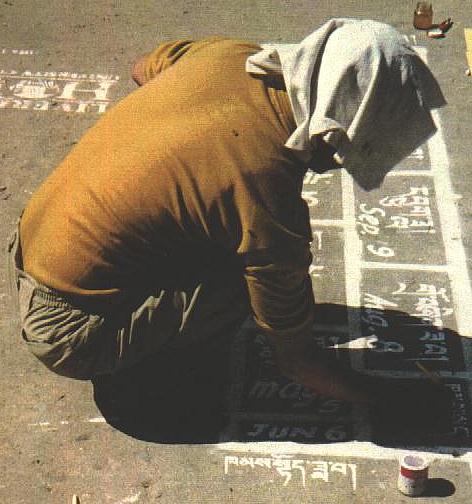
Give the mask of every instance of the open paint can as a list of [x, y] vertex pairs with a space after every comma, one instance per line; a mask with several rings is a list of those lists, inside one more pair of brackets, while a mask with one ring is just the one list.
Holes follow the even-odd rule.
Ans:
[[426, 488], [428, 477], [428, 461], [422, 457], [417, 455], [405, 455], [400, 461], [400, 465], [398, 481], [398, 487], [399, 491], [408, 496], [418, 496], [423, 494]]

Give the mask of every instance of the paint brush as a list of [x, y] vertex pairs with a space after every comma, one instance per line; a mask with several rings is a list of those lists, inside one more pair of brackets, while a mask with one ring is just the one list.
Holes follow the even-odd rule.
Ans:
[[415, 364], [420, 371], [434, 384], [439, 386], [443, 386], [443, 384], [441, 381], [439, 376], [426, 368], [424, 365], [417, 361], [415, 361]]

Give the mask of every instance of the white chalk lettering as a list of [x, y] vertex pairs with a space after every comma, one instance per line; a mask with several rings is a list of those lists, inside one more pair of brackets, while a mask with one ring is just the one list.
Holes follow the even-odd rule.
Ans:
[[310, 207], [314, 207], [318, 205], [320, 200], [316, 197], [318, 193], [315, 191], [309, 190], [311, 191], [303, 190], [302, 193], [302, 198], [306, 201], [308, 206]]
[[385, 328], [389, 326], [388, 322], [384, 315], [383, 311], [368, 307], [363, 310], [363, 314], [361, 317], [362, 321], [369, 326], [380, 327]]
[[372, 294], [367, 291], [364, 295], [364, 306], [367, 308], [382, 310], [386, 307], [398, 307], [398, 304], [387, 300], [380, 297]]
[[422, 160], [424, 159], [425, 155], [424, 156], [424, 151], [422, 147], [419, 147], [413, 151], [408, 157], [409, 159]]
[[330, 442], [337, 441], [341, 441], [347, 439], [348, 435], [346, 429], [343, 425], [335, 425], [327, 426], [323, 432], [318, 425], [307, 428], [296, 426], [280, 426], [276, 425], [255, 423], [247, 434], [250, 438], [257, 439], [266, 438], [270, 440], [282, 440], [303, 439], [308, 441], [320, 438]]
[[404, 351], [403, 345], [397, 342], [393, 341], [389, 341], [379, 340], [375, 335], [366, 339], [367, 343], [367, 347], [372, 351], [380, 353], [385, 353], [389, 352], [394, 353], [400, 353]]
[[110, 88], [116, 82], [112, 80], [108, 80], [104, 81], [88, 81], [83, 82], [77, 81], [71, 82], [67, 82], [64, 87], [62, 93], [58, 98], [64, 100], [72, 100], [82, 98], [85, 96], [93, 96], [91, 100], [98, 101], [103, 101], [107, 99], [108, 92]]
[[333, 178], [333, 174], [319, 174], [313, 171], [309, 170], [305, 174], [303, 182], [304, 185], [316, 185], [323, 181], [329, 184], [330, 183], [332, 178]]
[[429, 189], [424, 186], [420, 187], [411, 187], [409, 192], [393, 196], [387, 196], [379, 200], [380, 205], [385, 208], [408, 210], [407, 212], [401, 211], [389, 217], [390, 224], [386, 225], [385, 229], [392, 228], [401, 231], [411, 233], [436, 233], [431, 211]]
[[322, 249], [322, 243], [323, 231], [318, 230], [313, 232], [313, 236], [314, 240], [313, 239], [313, 244], [317, 244], [315, 246], [316, 250], [321, 251]]
[[27, 71], [21, 72], [0, 70], [0, 108], [7, 109], [29, 110], [40, 111], [58, 110], [66, 112], [85, 113], [89, 112], [104, 113], [111, 102], [109, 96], [110, 90], [118, 81], [118, 76], [49, 71], [45, 72], [35, 72]]
[[453, 315], [454, 311], [450, 305], [451, 300], [446, 288], [442, 287], [438, 288], [435, 284], [425, 283], [420, 283], [416, 289], [408, 290], [406, 282], [398, 282], [399, 288], [391, 294], [411, 297], [411, 316], [418, 318], [418, 328], [422, 325], [426, 326], [418, 340], [423, 345], [421, 350], [415, 357], [407, 360], [417, 360], [446, 361], [450, 360], [446, 336], [444, 330], [445, 318]]
[[4, 54], [22, 55], [20, 56], [29, 55], [34, 55], [35, 51], [31, 49], [26, 49], [2, 48], [1, 50], [1, 54], [6, 55]]
[[308, 484], [307, 477], [314, 483], [321, 482], [327, 484], [331, 483], [336, 474], [346, 478], [350, 478], [351, 484], [354, 491], [357, 489], [357, 465], [351, 463], [323, 460], [311, 460], [299, 458], [290, 455], [282, 454], [275, 454], [269, 457], [226, 455], [224, 458], [224, 474], [229, 475], [232, 467], [241, 468], [259, 471], [263, 469], [272, 471], [277, 475], [283, 478], [283, 486], [287, 486], [298, 481], [304, 489]]

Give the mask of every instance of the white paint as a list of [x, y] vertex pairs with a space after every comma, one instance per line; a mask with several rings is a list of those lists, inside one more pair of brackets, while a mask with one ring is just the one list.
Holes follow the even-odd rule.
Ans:
[[378, 338], [375, 336], [367, 336], [365, 337], [359, 337], [351, 340], [347, 342], [334, 345], [335, 348], [342, 349], [346, 349], [361, 350], [371, 348], [374, 337], [377, 342]]
[[336, 461], [318, 460], [306, 460], [298, 458], [288, 454], [272, 454], [271, 457], [256, 457], [232, 455], [226, 455], [224, 458], [224, 474], [228, 475], [233, 466], [240, 468], [249, 468], [259, 471], [263, 469], [275, 470], [278, 475], [284, 478], [283, 486], [292, 485], [297, 482], [293, 475], [298, 476], [304, 488], [307, 486], [307, 478], [313, 483], [318, 480], [322, 480], [325, 483], [329, 483], [334, 474], [339, 473], [350, 480], [354, 492], [357, 488], [357, 464]]
[[310, 223], [312, 227], [338, 227], [343, 228], [345, 225], [345, 221], [341, 219], [310, 219]]
[[112, 80], [117, 81], [121, 78], [117, 75], [92, 73], [80, 73], [64, 71], [58, 71], [32, 72], [27, 70], [19, 72], [14, 70], [7, 71], [7, 70], [0, 69], [0, 78], [42, 78], [71, 81], [71, 80], [88, 81]]
[[362, 268], [367, 269], [392, 270], [418, 271], [445, 272], [449, 272], [449, 267], [445, 265], [434, 265], [415, 263], [407, 263], [375, 262], [363, 261], [362, 264]]
[[451, 287], [455, 304], [461, 308], [456, 313], [458, 332], [465, 337], [472, 337], [472, 292], [467, 265], [467, 261], [462, 239], [459, 216], [456, 204], [449, 173], [449, 161], [442, 131], [439, 114], [435, 112], [433, 116], [438, 128], [437, 133], [429, 142], [430, 155], [436, 183], [436, 200], [445, 248], [445, 252], [451, 280]]
[[95, 417], [93, 418], [89, 418], [87, 421], [90, 423], [106, 423], [106, 419], [103, 417]]
[[464, 449], [456, 449], [460, 456], [454, 457], [451, 453], [453, 449], [449, 447], [435, 446], [433, 454], [427, 448], [417, 447], [413, 450], [408, 447], [390, 448], [378, 446], [370, 442], [362, 441], [353, 441], [349, 442], [333, 443], [323, 445], [309, 444], [300, 444], [292, 442], [275, 443], [271, 442], [230, 442], [213, 445], [212, 449], [216, 452], [225, 451], [251, 455], [256, 454], [265, 454], [269, 455], [278, 454], [301, 454], [326, 457], [332, 456], [350, 458], [365, 458], [375, 460], [398, 460], [406, 452], [419, 455], [427, 459], [430, 463], [436, 460], [457, 460], [472, 463], [472, 452]]
[[106, 424], [107, 420], [103, 417], [94, 417], [86, 419], [79, 420], [75, 422], [67, 420], [59, 420], [54, 423], [46, 421], [31, 423], [27, 426], [34, 427], [38, 427], [44, 429], [53, 430], [57, 430], [57, 426], [61, 426], [72, 425], [75, 423], [83, 423], [102, 424]]
[[141, 492], [139, 492], [137, 493], [132, 495], [124, 498], [117, 502], [116, 504], [132, 504], [138, 502], [141, 494]]
[[[466, 337], [472, 337], [472, 290], [468, 271], [466, 254], [462, 241], [462, 234], [458, 209], [455, 204], [457, 197], [454, 193], [450, 176], [450, 164], [444, 137], [440, 115], [438, 110], [433, 110], [432, 115], [438, 130], [428, 143], [431, 164], [431, 168], [434, 175], [436, 199], [443, 238], [447, 263], [449, 267], [449, 275], [451, 279], [451, 287], [455, 306], [461, 306], [456, 312], [456, 318], [459, 335]], [[416, 47], [418, 54], [427, 62], [427, 49]]]
[[0, 70], [0, 109], [9, 109], [43, 111], [56, 110], [79, 113], [92, 112], [103, 113], [112, 101], [108, 96], [111, 88], [119, 81], [119, 76], [100, 74], [82, 74], [71, 72], [59, 72], [55, 71], [41, 72], [25, 71], [21, 72]]
[[388, 173], [387, 172], [387, 177], [409, 176], [413, 176], [432, 177], [433, 175], [432, 171], [429, 169], [422, 169], [420, 170], [393, 170]]
[[[356, 226], [356, 220], [354, 187], [354, 183], [352, 178], [344, 169], [341, 173], [343, 215], [345, 228], [344, 233], [345, 240], [344, 245], [346, 304], [348, 308], [348, 318], [350, 337], [355, 338], [361, 335], [361, 323], [360, 316], [361, 296], [361, 282], [362, 278], [361, 265], [362, 244], [357, 233]], [[350, 358], [351, 366], [355, 369], [361, 369], [363, 366], [363, 357], [362, 352], [350, 352]]]
[[1, 48], [0, 53], [3, 55], [7, 54], [18, 55], [33, 55], [37, 52], [36, 51], [32, 49], [27, 49]]

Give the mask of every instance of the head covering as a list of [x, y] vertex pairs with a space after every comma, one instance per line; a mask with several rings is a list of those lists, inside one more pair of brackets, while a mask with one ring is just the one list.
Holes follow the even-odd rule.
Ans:
[[297, 127], [284, 145], [296, 152], [301, 159], [308, 162], [317, 146], [317, 139], [321, 139], [335, 150], [334, 158], [350, 172], [361, 186], [368, 188], [377, 186], [392, 167], [430, 137], [436, 130], [430, 110], [445, 105], [445, 100], [435, 79], [425, 64], [403, 36], [390, 26], [376, 21], [338, 18], [330, 20], [298, 44], [263, 45], [261, 51], [248, 58], [245, 69], [252, 74], [277, 74], [283, 76]]

